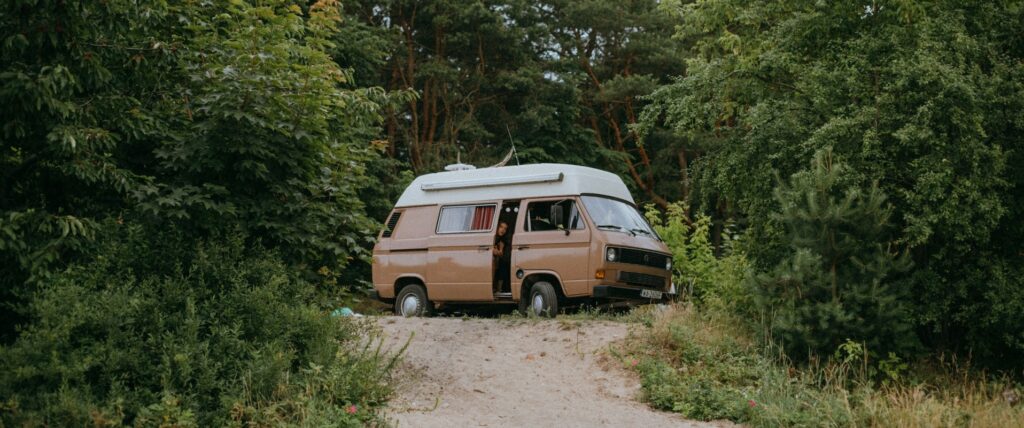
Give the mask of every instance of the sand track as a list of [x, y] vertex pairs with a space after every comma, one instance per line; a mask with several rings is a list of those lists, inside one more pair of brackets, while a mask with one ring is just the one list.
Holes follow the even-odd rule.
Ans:
[[630, 328], [638, 327], [623, 323], [597, 321], [525, 320], [462, 318], [415, 318], [381, 317], [376, 320], [384, 331], [388, 344], [396, 349], [413, 336], [398, 372], [397, 394], [390, 406], [389, 417], [400, 427], [582, 427], [605, 426], [640, 427], [691, 427], [716, 425], [685, 420], [673, 414], [656, 411], [637, 401], [640, 387], [635, 375], [622, 367], [622, 363], [608, 357], [609, 345], [627, 337]]

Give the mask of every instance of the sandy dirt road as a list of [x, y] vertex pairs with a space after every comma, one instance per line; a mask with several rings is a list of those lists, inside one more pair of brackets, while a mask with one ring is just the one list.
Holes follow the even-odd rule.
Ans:
[[383, 329], [388, 344], [396, 349], [412, 337], [398, 373], [397, 394], [390, 406], [389, 418], [400, 427], [586, 427], [605, 426], [628, 427], [698, 427], [719, 425], [685, 420], [673, 414], [655, 411], [638, 401], [639, 383], [635, 376], [606, 352], [611, 344], [626, 337], [633, 325], [601, 321], [525, 320], [462, 318], [415, 318], [381, 317], [376, 320]]

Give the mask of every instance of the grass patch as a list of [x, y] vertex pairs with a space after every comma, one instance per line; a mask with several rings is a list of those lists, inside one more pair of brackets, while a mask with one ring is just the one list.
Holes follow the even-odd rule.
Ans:
[[[569, 323], [573, 324], [594, 321], [603, 321], [627, 323], [638, 323], [651, 326], [656, 314], [667, 307], [663, 305], [641, 305], [628, 308], [617, 308], [613, 309], [589, 306], [575, 307], [563, 313], [558, 314], [554, 319], [563, 324]], [[513, 323], [532, 322], [551, 320], [553, 318], [539, 317], [530, 312], [522, 314], [517, 311], [502, 313], [496, 317], [500, 320]]]
[[882, 382], [871, 381], [860, 361], [854, 358], [838, 358], [821, 364], [799, 369], [786, 363], [778, 350], [763, 347], [729, 318], [699, 313], [692, 308], [677, 306], [652, 314], [651, 328], [644, 334], [630, 338], [620, 356], [628, 366], [634, 367], [640, 375], [645, 400], [655, 408], [679, 413], [688, 418], [703, 420], [729, 420], [754, 426], [1000, 427], [1024, 426], [1024, 408], [1012, 406], [1003, 395], [1021, 390], [1006, 379], [993, 379], [950, 362], [918, 363], [915, 368]]

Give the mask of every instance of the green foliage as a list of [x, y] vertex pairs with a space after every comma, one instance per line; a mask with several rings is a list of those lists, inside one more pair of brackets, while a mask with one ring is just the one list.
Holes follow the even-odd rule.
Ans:
[[[646, 359], [638, 365], [646, 399], [656, 408], [677, 412], [688, 418], [702, 420], [719, 420], [723, 419], [740, 421], [748, 419], [745, 409], [749, 406], [744, 389], [733, 385], [722, 385], [723, 378], [750, 384], [760, 377], [758, 365], [745, 361], [735, 361], [743, 356], [742, 351], [734, 346], [730, 349], [722, 348], [707, 349], [687, 346], [676, 350], [675, 356], [685, 371], [681, 373], [665, 361], [655, 358]], [[690, 330], [674, 327], [672, 333], [673, 339], [685, 343], [689, 341], [686, 336], [694, 333]], [[721, 361], [721, 364], [704, 365], [703, 363], [710, 360]]]
[[366, 327], [329, 315], [312, 302], [313, 286], [294, 270], [287, 268], [273, 252], [245, 245], [242, 235], [192, 245], [186, 234], [109, 224], [103, 238], [92, 249], [96, 255], [93, 263], [73, 266], [46, 283], [31, 299], [30, 314], [34, 322], [24, 327], [16, 343], [0, 348], [0, 395], [10, 402], [0, 413], [3, 425], [105, 426], [123, 424], [193, 426], [232, 425], [331, 425], [357, 426], [376, 419], [375, 411], [389, 396], [388, 376], [393, 360], [362, 335]]
[[569, 82], [549, 78], [542, 56], [545, 48], [530, 42], [544, 39], [543, 14], [527, 2], [483, 2], [454, 0], [432, 2], [398, 1], [391, 2], [357, 1], [349, 9], [352, 27], [343, 32], [366, 39], [370, 45], [385, 51], [385, 55], [373, 58], [340, 51], [339, 57], [358, 57], [363, 65], [357, 69], [357, 75], [390, 90], [415, 91], [420, 95], [388, 106], [386, 133], [388, 155], [419, 172], [435, 171], [447, 163], [452, 163], [460, 151], [463, 160], [482, 164], [499, 159], [509, 150], [508, 126], [525, 163], [559, 159], [580, 162], [594, 161], [592, 150], [581, 151], [589, 135], [577, 124], [579, 94]]
[[699, 296], [704, 290], [713, 286], [712, 272], [718, 261], [715, 257], [710, 242], [710, 217], [701, 216], [691, 223], [686, 213], [683, 203], [675, 203], [668, 206], [663, 218], [653, 205], [647, 205], [646, 217], [659, 236], [671, 250], [673, 254], [673, 279], [681, 287], [685, 287], [688, 293]]
[[[800, 1], [715, 0], [671, 5], [678, 14], [677, 36], [693, 46], [685, 76], [654, 91], [641, 120], [641, 128], [665, 124], [681, 137], [702, 141], [707, 151], [695, 167], [695, 201], [719, 217], [732, 216], [745, 226], [743, 244], [757, 269], [768, 270], [792, 255], [785, 226], [771, 214], [782, 209], [772, 194], [773, 177], [798, 173], [820, 149], [830, 148], [849, 165], [845, 183], [866, 189], [875, 181], [894, 207], [889, 220], [897, 242], [908, 247], [915, 268], [904, 285], [911, 304], [907, 316], [930, 348], [959, 350], [996, 366], [1022, 360], [1024, 295], [1019, 264], [1019, 243], [1024, 239], [1020, 137], [1024, 124], [1020, 111], [1024, 110], [1024, 40], [1017, 29], [1024, 9], [1018, 1], [967, 4], [955, 1], [843, 3]], [[808, 255], [800, 262], [809, 267], [821, 263]]]
[[[375, 155], [368, 143], [354, 144], [360, 132], [369, 132], [379, 118], [372, 91], [340, 89], [351, 77], [329, 56], [330, 38], [336, 30], [341, 13], [332, 1], [314, 4], [305, 18], [300, 9], [284, 2], [271, 6], [227, 5], [224, 11], [186, 8], [193, 24], [185, 28], [190, 51], [179, 55], [178, 67], [187, 83], [181, 88], [189, 100], [168, 107], [186, 111], [187, 119], [170, 137], [154, 148], [158, 182], [133, 190], [142, 209], [164, 217], [197, 219], [195, 227], [215, 230], [237, 224], [282, 250], [282, 254], [303, 262], [344, 266], [352, 256], [360, 254], [366, 239], [377, 227], [365, 217], [357, 192], [366, 185], [363, 165]], [[217, 30], [203, 31], [207, 25]]]
[[[17, 1], [6, 5], [0, 20], [3, 47], [0, 51], [0, 128], [0, 264], [0, 297], [4, 306], [0, 337], [9, 338], [25, 292], [23, 283], [41, 279], [74, 248], [89, 238], [96, 207], [114, 200], [138, 179], [112, 151], [129, 136], [146, 134], [154, 129], [138, 109], [139, 101], [122, 91], [123, 85], [115, 77], [114, 69], [135, 69], [152, 43], [130, 28], [152, 24], [159, 18], [128, 20], [125, 5], [101, 7], [53, 2]], [[84, 227], [69, 229], [54, 227], [62, 219], [74, 221]]]
[[642, 144], [631, 129], [644, 102], [641, 98], [683, 70], [684, 44], [671, 38], [674, 23], [670, 11], [655, 1], [499, 1], [447, 0], [427, 2], [361, 0], [347, 5], [348, 19], [339, 37], [360, 39], [376, 53], [368, 55], [365, 49], [339, 49], [335, 58], [354, 65], [356, 78], [396, 91], [416, 91], [420, 97], [386, 105], [385, 136], [388, 157], [420, 173], [437, 171], [461, 153], [461, 160], [483, 166], [503, 158], [513, 140], [523, 163], [559, 162], [594, 166], [620, 173], [641, 196], [664, 207], [668, 198], [682, 198], [688, 191], [678, 167], [686, 164], [686, 143], [668, 133], [651, 134]]
[[337, 1], [299, 2], [276, 0], [252, 4], [243, 1], [207, 3], [15, 1], [0, 18], [5, 47], [0, 55], [0, 102], [7, 106], [0, 114], [0, 284], [2, 304], [8, 305], [0, 337], [11, 338], [25, 296], [44, 275], [77, 259], [97, 220], [114, 217], [130, 223], [174, 226], [197, 238], [237, 228], [275, 250], [287, 261], [311, 273], [323, 265], [340, 272], [354, 260], [363, 261], [379, 225], [366, 216], [364, 198], [377, 182], [373, 175], [383, 148], [370, 142], [379, 132], [382, 105], [391, 103], [391, 93], [355, 85], [351, 71], [331, 57], [340, 50], [369, 57], [379, 54], [360, 40], [339, 39], [342, 12]]
[[680, 294], [689, 296], [696, 302], [711, 309], [749, 315], [754, 313], [753, 301], [754, 295], [750, 287], [745, 281], [750, 272], [750, 265], [741, 251], [734, 251], [733, 240], [727, 241], [726, 254], [722, 257], [716, 257], [711, 241], [711, 218], [707, 216], [699, 216], [696, 221], [690, 221], [683, 203], [677, 202], [669, 205], [664, 215], [652, 206], [647, 206], [646, 217], [659, 236], [672, 251], [673, 259], [673, 280]]
[[573, 84], [580, 94], [577, 125], [593, 133], [588, 142], [603, 158], [586, 163], [620, 174], [636, 195], [665, 209], [671, 200], [685, 200], [689, 193], [687, 168], [688, 156], [696, 156], [698, 147], [691, 141], [662, 131], [659, 126], [642, 141], [634, 128], [639, 112], [648, 103], [644, 98], [660, 85], [670, 83], [669, 77], [685, 72], [685, 42], [671, 37], [675, 24], [671, 11], [656, 1], [576, 1], [556, 0], [541, 3], [533, 8], [550, 11], [542, 22], [549, 35], [542, 47], [553, 52], [547, 55], [552, 73]]
[[793, 376], [761, 347], [749, 340], [747, 334], [729, 326], [738, 324], [732, 317], [716, 318], [713, 311], [700, 314], [692, 310], [674, 308], [655, 321], [655, 326], [641, 343], [631, 344], [642, 357], [636, 368], [640, 374], [645, 400], [657, 408], [679, 413], [688, 418], [710, 421], [724, 419], [755, 426], [850, 426], [852, 418], [842, 401], [816, 388], [810, 379]]
[[[365, 185], [362, 165], [375, 155], [368, 145], [353, 144], [353, 136], [371, 131], [379, 119], [375, 91], [340, 89], [351, 77], [326, 54], [341, 16], [336, 4], [328, 1], [311, 6], [308, 17], [285, 1], [257, 7], [243, 3], [168, 6], [157, 3], [137, 7], [126, 4], [49, 6], [13, 5], [25, 14], [6, 15], [2, 25], [12, 34], [31, 32], [31, 39], [12, 37], [13, 49], [5, 49], [4, 92], [4, 147], [5, 183], [2, 204], [10, 213], [45, 205], [50, 212], [92, 213], [125, 207], [125, 198], [160, 220], [186, 219], [196, 227], [216, 231], [223, 223], [240, 224], [293, 252], [303, 261], [328, 256], [344, 260], [360, 248], [359, 237], [376, 227], [359, 215], [362, 204], [354, 194]], [[64, 179], [63, 192], [47, 188]]]
[[5, 397], [1, 425], [167, 424], [204, 426], [228, 424], [297, 425], [358, 425], [376, 420], [373, 409], [387, 399], [387, 366], [377, 349], [364, 347], [364, 327], [328, 318], [314, 302], [359, 278], [343, 276], [351, 262], [363, 259], [378, 227], [365, 213], [383, 146], [371, 143], [379, 131], [382, 106], [393, 104], [392, 93], [358, 86], [346, 64], [331, 57], [342, 50], [355, 68], [380, 53], [362, 40], [342, 38], [340, 5], [335, 1], [300, 2], [273, 0], [264, 2], [137, 2], [13, 1], [0, 16], [4, 47], [0, 56], [0, 194], [0, 363], [0, 396]]
[[814, 355], [828, 355], [850, 340], [868, 345], [862, 352], [878, 356], [893, 352], [905, 355], [915, 349], [916, 341], [907, 307], [907, 290], [898, 282], [899, 274], [909, 268], [909, 259], [895, 255], [888, 223], [892, 210], [877, 185], [865, 190], [847, 183], [849, 172], [846, 166], [834, 158], [831, 151], [825, 150], [816, 155], [810, 169], [793, 175], [787, 183], [780, 183], [775, 193], [777, 203], [783, 209], [776, 217], [785, 228], [792, 254], [772, 270], [757, 277], [755, 281], [761, 294], [761, 310], [774, 316], [771, 322], [772, 338], [782, 343], [791, 356], [802, 360]]

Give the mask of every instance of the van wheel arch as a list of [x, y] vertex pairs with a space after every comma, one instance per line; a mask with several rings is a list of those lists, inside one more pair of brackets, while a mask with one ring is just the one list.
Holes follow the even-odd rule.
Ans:
[[546, 282], [552, 285], [556, 294], [559, 306], [567, 300], [563, 290], [563, 286], [556, 276], [548, 273], [538, 273], [529, 275], [523, 280], [520, 290], [519, 301], [519, 312], [525, 315], [530, 305], [530, 292], [534, 283], [541, 282]]
[[400, 293], [402, 289], [410, 285], [414, 284], [418, 285], [422, 287], [426, 290], [426, 286], [422, 279], [412, 276], [407, 276], [399, 278], [395, 281], [394, 288], [394, 294], [396, 297]]
[[427, 294], [427, 298], [430, 298], [430, 294], [427, 291], [427, 285], [420, 277], [416, 276], [403, 276], [394, 282], [394, 297], [397, 298], [399, 293], [401, 293], [401, 289], [408, 287], [414, 284], [418, 286], [423, 287], [423, 292]]

